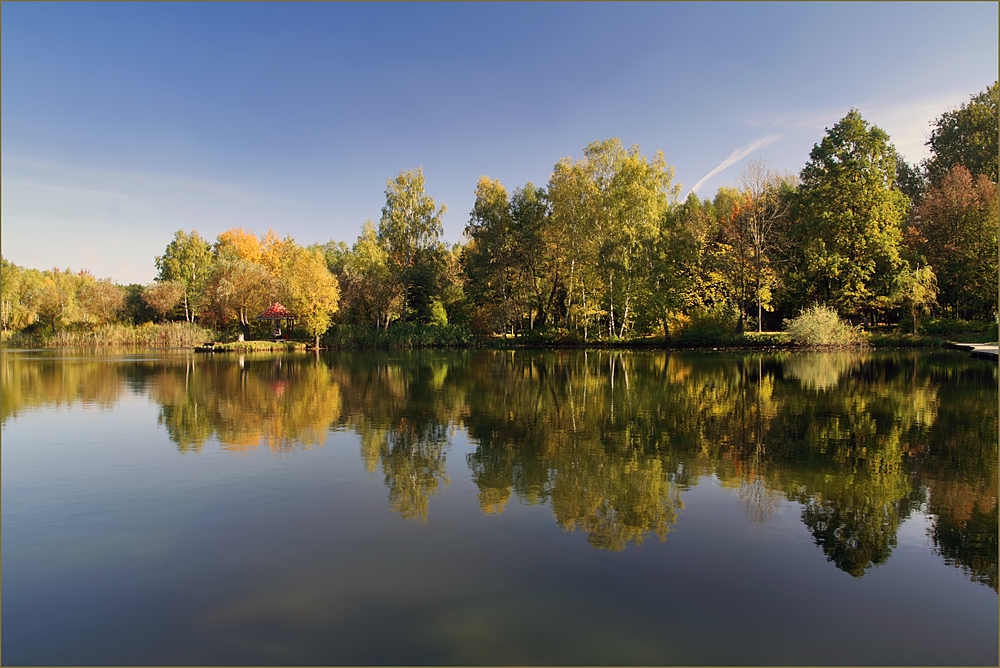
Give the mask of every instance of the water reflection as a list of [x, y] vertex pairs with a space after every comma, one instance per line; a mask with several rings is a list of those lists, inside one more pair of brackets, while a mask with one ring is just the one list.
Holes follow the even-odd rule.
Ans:
[[264, 444], [274, 452], [322, 444], [331, 428], [339, 422], [341, 402], [340, 388], [327, 365], [318, 360], [289, 362], [276, 355], [261, 355], [237, 360], [215, 359], [197, 363], [191, 359], [182, 364], [162, 368], [149, 382], [149, 396], [161, 405], [158, 420], [182, 452], [199, 452], [207, 441], [214, 438], [227, 450], [244, 451]]
[[795, 501], [818, 549], [838, 568], [858, 578], [891, 557], [901, 523], [914, 512], [931, 516], [930, 536], [937, 554], [976, 581], [997, 590], [997, 366], [948, 353], [722, 355], [606, 352], [434, 352], [183, 358], [118, 364], [97, 360], [55, 361], [2, 356], [3, 422], [32, 406], [85, 402], [110, 407], [125, 390], [144, 391], [159, 404], [159, 422], [180, 451], [197, 453], [213, 441], [226, 450], [243, 451], [265, 445], [273, 451], [320, 445], [331, 430], [346, 429], [359, 435], [361, 457], [369, 473], [382, 470], [391, 508], [406, 518], [427, 521], [432, 497], [449, 481], [445, 466], [451, 435], [462, 429], [475, 446], [466, 459], [484, 514], [503, 514], [512, 500], [550, 506], [556, 522], [566, 531], [580, 531], [599, 549], [621, 550], [654, 537], [664, 541], [677, 522], [685, 491], [709, 474], [736, 493], [751, 521], [764, 524], [783, 500]]

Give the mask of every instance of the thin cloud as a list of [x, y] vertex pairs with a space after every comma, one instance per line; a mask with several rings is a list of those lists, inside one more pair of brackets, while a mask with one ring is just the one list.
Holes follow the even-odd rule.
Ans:
[[694, 185], [691, 192], [696, 193], [701, 186], [708, 180], [725, 169], [742, 159], [751, 153], [767, 146], [779, 139], [783, 135], [779, 134], [769, 135], [754, 141], [747, 145], [737, 149], [730, 154], [722, 163], [712, 170]]

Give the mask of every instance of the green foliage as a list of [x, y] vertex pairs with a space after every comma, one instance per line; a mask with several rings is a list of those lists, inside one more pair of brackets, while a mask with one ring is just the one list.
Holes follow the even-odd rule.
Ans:
[[185, 288], [183, 299], [186, 320], [193, 322], [200, 309], [200, 299], [203, 295], [210, 277], [214, 258], [209, 243], [200, 237], [194, 229], [190, 235], [179, 229], [173, 239], [167, 246], [163, 255], [156, 258], [155, 263], [159, 273], [157, 278], [161, 281], [179, 281]]
[[[401, 316], [403, 304], [403, 289], [401, 278], [390, 265], [388, 253], [378, 240], [375, 225], [369, 220], [365, 220], [361, 234], [351, 249], [337, 249], [336, 272], [341, 288], [341, 310], [344, 322], [371, 325], [386, 328], [392, 320]], [[330, 254], [326, 259], [330, 266]]]
[[379, 245], [385, 250], [389, 267], [397, 278], [402, 289], [402, 320], [410, 320], [412, 315], [425, 323], [429, 320], [430, 299], [440, 295], [440, 279], [444, 249], [440, 239], [443, 232], [442, 217], [446, 210], [446, 205], [436, 209], [434, 199], [425, 194], [425, 183], [422, 168], [412, 171], [401, 172], [395, 179], [388, 180], [385, 192], [386, 199], [379, 225], [377, 237]]
[[879, 349], [884, 348], [940, 348], [945, 346], [947, 342], [939, 336], [919, 335], [898, 331], [888, 331], [874, 330], [866, 333], [867, 342], [871, 347]]
[[353, 325], [347, 324], [334, 326], [323, 339], [324, 344], [331, 348], [350, 349], [396, 349], [454, 347], [462, 347], [471, 345], [473, 341], [471, 330], [467, 326], [449, 325], [428, 325], [410, 322], [396, 321], [387, 329], [363, 325]]
[[953, 318], [938, 317], [926, 320], [922, 326], [922, 330], [927, 334], [946, 338], [953, 335], [967, 333], [982, 335], [988, 334], [991, 330], [995, 331], [996, 321], [977, 320], [973, 321]]
[[799, 305], [819, 301], [829, 304], [846, 316], [888, 308], [893, 281], [902, 266], [900, 254], [903, 222], [907, 213], [908, 199], [895, 188], [897, 154], [884, 131], [867, 123], [853, 108], [848, 115], [834, 126], [812, 150], [809, 161], [801, 172], [801, 185], [796, 200], [796, 214], [787, 242], [795, 254], [790, 280]]
[[447, 312], [441, 300], [437, 298], [432, 298], [430, 306], [430, 311], [428, 325], [437, 327], [446, 326], [448, 323], [448, 319]]
[[956, 164], [964, 165], [974, 176], [983, 174], [995, 184], [998, 180], [998, 136], [1000, 129], [998, 106], [1000, 99], [1000, 89], [995, 82], [984, 91], [974, 96], [957, 110], [946, 112], [937, 120], [927, 142], [932, 154], [927, 163], [927, 170], [933, 184], [938, 184]]
[[735, 336], [731, 339], [729, 345], [741, 347], [744, 346], [756, 348], [761, 347], [782, 347], [791, 344], [791, 335], [787, 332], [745, 332], [744, 334]]
[[919, 318], [924, 315], [930, 315], [931, 307], [937, 305], [937, 299], [938, 290], [936, 276], [930, 266], [925, 265], [912, 269], [906, 265], [895, 279], [893, 299], [904, 306], [909, 313], [912, 334], [916, 334], [919, 328]]
[[823, 305], [814, 305], [803, 311], [798, 317], [786, 322], [786, 328], [792, 342], [797, 345], [808, 346], [853, 347], [862, 347], [865, 342], [864, 336], [860, 331], [841, 319], [833, 308]]
[[543, 326], [527, 332], [523, 338], [523, 342], [528, 345], [553, 346], [557, 346], [569, 344], [575, 342], [569, 330], [563, 327], [553, 326]]
[[122, 316], [125, 321], [136, 325], [140, 325], [147, 322], [151, 322], [157, 319], [157, 313], [149, 307], [144, 298], [146, 287], [140, 284], [129, 284], [124, 287], [126, 296], [124, 305], [122, 311]]
[[734, 337], [738, 316], [735, 310], [720, 307], [709, 311], [699, 311], [694, 313], [688, 322], [681, 327], [676, 337], [676, 343], [685, 346], [713, 346], [729, 344]]
[[389, 254], [391, 262], [400, 267], [410, 267], [415, 263], [417, 251], [434, 247], [443, 233], [441, 218], [447, 209], [444, 205], [436, 210], [434, 200], [425, 194], [425, 183], [422, 168], [412, 171], [401, 172], [395, 179], [388, 180], [385, 192], [386, 200], [379, 225], [378, 238]]

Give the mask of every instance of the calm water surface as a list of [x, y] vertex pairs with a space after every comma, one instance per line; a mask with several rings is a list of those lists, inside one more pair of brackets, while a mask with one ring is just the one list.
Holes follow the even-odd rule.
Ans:
[[437, 352], [214, 356], [10, 351], [2, 354], [2, 660], [4, 664], [997, 664], [997, 366], [959, 353], [784, 354], [572, 352]]

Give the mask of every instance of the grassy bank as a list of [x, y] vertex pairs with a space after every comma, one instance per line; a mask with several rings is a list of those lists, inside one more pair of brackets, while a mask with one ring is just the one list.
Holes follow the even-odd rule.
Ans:
[[214, 331], [186, 322], [172, 322], [163, 324], [147, 323], [142, 325], [120, 324], [116, 323], [88, 328], [69, 329], [55, 332], [39, 329], [34, 331], [4, 332], [1, 345], [8, 348], [57, 348], [142, 347], [162, 349], [173, 348], [190, 348], [213, 339], [216, 335]]
[[213, 352], [252, 352], [305, 350], [307, 346], [305, 342], [291, 341], [271, 341], [252, 340], [248, 341], [242, 341], [219, 343], [213, 343], [210, 347]]

